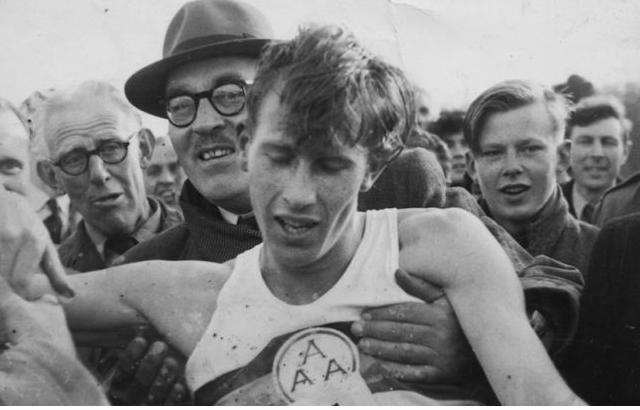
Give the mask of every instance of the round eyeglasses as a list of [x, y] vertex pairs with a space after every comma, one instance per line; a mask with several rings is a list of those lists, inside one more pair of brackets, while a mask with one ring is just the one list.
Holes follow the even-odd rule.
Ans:
[[129, 142], [138, 132], [138, 130], [128, 137], [125, 141], [117, 139], [112, 139], [101, 141], [94, 150], [75, 149], [60, 156], [59, 160], [52, 164], [58, 167], [64, 172], [70, 175], [75, 176], [82, 174], [88, 169], [90, 157], [96, 155], [101, 158], [105, 164], [117, 164], [121, 162], [127, 157]]
[[246, 103], [246, 90], [249, 83], [242, 81], [233, 81], [220, 84], [210, 90], [194, 94], [182, 94], [173, 96], [162, 101], [164, 103], [167, 116], [171, 124], [177, 127], [182, 128], [189, 126], [194, 122], [198, 111], [200, 101], [204, 98], [208, 100], [217, 113], [223, 116], [234, 116], [241, 112]]

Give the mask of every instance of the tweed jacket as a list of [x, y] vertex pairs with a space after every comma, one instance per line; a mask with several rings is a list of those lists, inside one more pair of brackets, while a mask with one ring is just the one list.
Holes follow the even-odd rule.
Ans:
[[[63, 265], [77, 272], [87, 272], [106, 268], [105, 262], [88, 235], [84, 221], [79, 221], [76, 231], [59, 246], [58, 251], [59, 256]], [[182, 217], [179, 212], [169, 207], [161, 200], [151, 197], [147, 197], [153, 210], [159, 207], [161, 220], [160, 225], [159, 232], [166, 230], [176, 225], [182, 221]]]

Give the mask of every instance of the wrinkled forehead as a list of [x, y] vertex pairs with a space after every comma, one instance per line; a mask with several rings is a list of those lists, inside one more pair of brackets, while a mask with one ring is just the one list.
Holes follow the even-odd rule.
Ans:
[[47, 113], [46, 124], [47, 137], [50, 144], [56, 145], [70, 138], [95, 138], [104, 135], [118, 136], [124, 138], [136, 129], [136, 119], [122, 107], [112, 102], [86, 98], [81, 100], [60, 104], [50, 108]]

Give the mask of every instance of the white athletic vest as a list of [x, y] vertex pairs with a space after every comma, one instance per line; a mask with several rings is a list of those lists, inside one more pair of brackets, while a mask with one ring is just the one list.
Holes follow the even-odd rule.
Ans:
[[396, 283], [394, 274], [399, 265], [399, 248], [397, 224], [397, 213], [395, 209], [377, 211], [367, 211], [363, 238], [344, 274], [332, 288], [314, 302], [304, 305], [289, 305], [274, 296], [263, 281], [259, 266], [259, 259], [262, 243], [236, 257], [234, 270], [220, 291], [215, 311], [205, 333], [196, 346], [186, 365], [186, 374], [189, 387], [194, 391], [217, 377], [247, 364], [275, 337], [300, 329], [335, 322], [355, 321], [360, 319], [360, 313], [365, 308], [420, 300], [406, 294]]

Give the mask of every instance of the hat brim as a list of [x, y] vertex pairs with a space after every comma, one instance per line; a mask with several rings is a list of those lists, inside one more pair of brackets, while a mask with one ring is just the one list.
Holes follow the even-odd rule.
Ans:
[[251, 38], [232, 40], [218, 43], [197, 48], [162, 59], [143, 68], [134, 73], [125, 83], [125, 94], [129, 101], [137, 108], [149, 114], [166, 119], [166, 111], [161, 102], [165, 94], [166, 81], [168, 73], [178, 66], [203, 59], [221, 56], [240, 56], [259, 57], [263, 47], [272, 40]]

